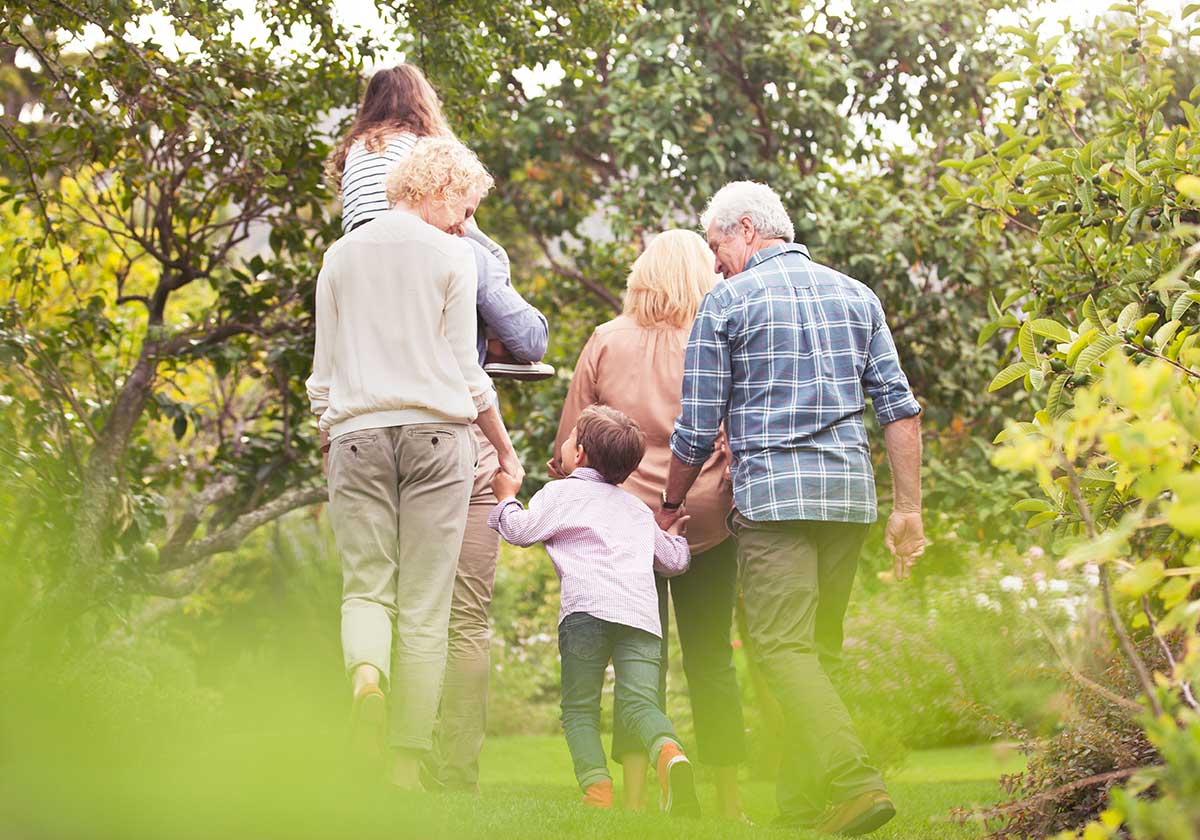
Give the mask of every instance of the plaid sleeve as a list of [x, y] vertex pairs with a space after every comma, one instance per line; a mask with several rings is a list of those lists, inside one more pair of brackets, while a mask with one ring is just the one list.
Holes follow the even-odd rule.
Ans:
[[703, 465], [712, 454], [720, 425], [725, 415], [730, 393], [730, 354], [725, 313], [713, 294], [709, 294], [703, 301], [695, 319], [686, 352], [682, 391], [682, 412], [676, 423], [670, 442], [670, 450], [681, 462], [693, 466]]
[[869, 344], [866, 363], [862, 378], [863, 389], [870, 395], [879, 423], [884, 425], [919, 414], [922, 408], [913, 395], [906, 377], [901, 367], [893, 338], [881, 307], [877, 305], [874, 309], [875, 321], [874, 330]]

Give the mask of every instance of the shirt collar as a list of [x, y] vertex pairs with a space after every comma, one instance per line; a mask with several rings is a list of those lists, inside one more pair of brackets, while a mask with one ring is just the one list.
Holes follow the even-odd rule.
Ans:
[[577, 467], [568, 477], [594, 482], [607, 483], [601, 473], [594, 469], [589, 467]]
[[748, 259], [743, 269], [744, 272], [767, 260], [786, 253], [800, 253], [805, 257], [811, 259], [808, 249], [805, 245], [797, 243], [786, 243], [759, 250]]

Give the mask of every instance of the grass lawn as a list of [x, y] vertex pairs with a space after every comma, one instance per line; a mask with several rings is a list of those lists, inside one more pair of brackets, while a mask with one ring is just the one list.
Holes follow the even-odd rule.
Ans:
[[[556, 737], [505, 737], [489, 739], [482, 761], [482, 795], [403, 795], [348, 775], [338, 754], [319, 748], [335, 740], [316, 738], [305, 744], [279, 733], [260, 732], [184, 747], [178, 743], [136, 744], [118, 760], [88, 761], [86, 754], [68, 763], [57, 763], [52, 755], [5, 756], [0, 771], [0, 836], [7, 838], [192, 838], [400, 837], [605, 838], [711, 837], [810, 836], [768, 826], [775, 812], [772, 784], [756, 781], [744, 782], [747, 814], [759, 825], [749, 826], [718, 821], [672, 821], [657, 814], [599, 813], [580, 807], [564, 740]], [[996, 777], [1020, 767], [1020, 759], [985, 746], [916, 752], [888, 781], [900, 815], [874, 837], [935, 839], [978, 837], [978, 828], [951, 823], [946, 816], [956, 806], [995, 802], [999, 796]], [[711, 788], [702, 783], [702, 804], [712, 807]]]

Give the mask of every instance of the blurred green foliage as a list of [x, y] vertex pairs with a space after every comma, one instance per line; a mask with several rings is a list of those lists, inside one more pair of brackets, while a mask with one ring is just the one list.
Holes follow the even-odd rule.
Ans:
[[[1200, 84], [1195, 84], [1196, 5], [1187, 6], [1178, 20], [1136, 3], [1114, 5], [1098, 29], [1074, 42], [1040, 36], [1035, 25], [1012, 32], [1022, 43], [1013, 65], [988, 81], [1006, 92], [1009, 116], [995, 125], [1000, 135], [972, 131], [967, 155], [943, 162], [944, 212], [975, 217], [980, 235], [1011, 256], [1019, 271], [990, 304], [992, 319], [979, 336], [982, 343], [1002, 335], [1014, 360], [993, 376], [989, 392], [1022, 382], [1031, 399], [1028, 419], [1010, 424], [997, 438], [996, 465], [1037, 479], [1039, 492], [1015, 504], [1031, 528], [1045, 528], [1063, 567], [1092, 569], [1099, 584], [1099, 605], [1125, 670], [1119, 692], [1091, 686], [1109, 706], [1124, 710], [1125, 727], [1102, 722], [1092, 728], [1123, 744], [1118, 731], [1141, 743], [1106, 766], [1092, 762], [1094, 737], [1052, 741], [1035, 764], [1035, 781], [1020, 790], [1030, 803], [1014, 805], [1008, 830], [1015, 837], [1073, 828], [1095, 812], [1105, 790], [1143, 766], [1167, 760], [1169, 767], [1140, 773], [1098, 821], [1083, 828], [1083, 837], [1183, 838], [1195, 834], [1200, 803], [1193, 785], [1178, 782], [1195, 767], [1195, 683], [1200, 674], [1200, 605], [1195, 584], [1200, 558], [1200, 509], [1194, 501], [1200, 491], [1200, 306], [1200, 142]], [[1138, 696], [1145, 710], [1139, 717], [1154, 743], [1170, 747], [1157, 755], [1144, 736], [1129, 726], [1130, 695]], [[1066, 818], [1049, 820], [1041, 810], [1049, 799]], [[1179, 55], [1192, 55], [1191, 67], [1180, 68]], [[1089, 807], [1078, 808], [1081, 787]]]

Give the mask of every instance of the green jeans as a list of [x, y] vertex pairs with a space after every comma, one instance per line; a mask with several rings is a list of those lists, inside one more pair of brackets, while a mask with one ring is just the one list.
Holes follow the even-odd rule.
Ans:
[[867, 524], [811, 521], [755, 522], [735, 513], [731, 526], [738, 543], [738, 563], [750, 640], [769, 687], [783, 711], [783, 753], [776, 795], [783, 820], [801, 825], [816, 823], [828, 804], [841, 802], [872, 790], [885, 790], [881, 776], [871, 765], [846, 709], [825, 669], [840, 653], [843, 634], [842, 625]]

